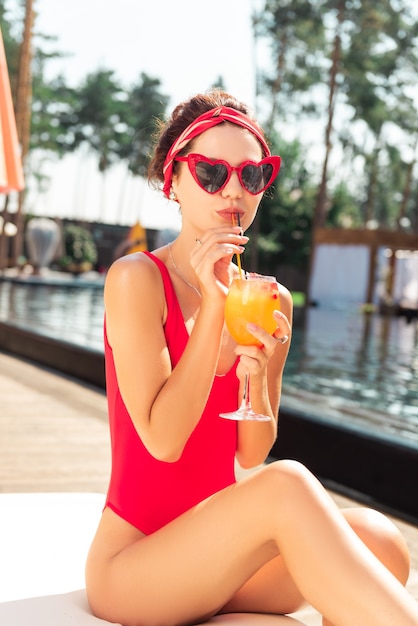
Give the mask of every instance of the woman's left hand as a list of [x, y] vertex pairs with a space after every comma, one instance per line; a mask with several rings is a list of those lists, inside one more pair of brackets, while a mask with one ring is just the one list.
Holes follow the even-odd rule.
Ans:
[[[269, 361], [276, 351], [282, 349], [288, 341], [291, 334], [291, 326], [287, 317], [280, 311], [275, 311], [273, 314], [277, 323], [277, 327], [272, 336], [263, 329], [253, 324], [247, 326], [248, 331], [263, 345], [259, 346], [249, 346], [237, 345], [235, 349], [236, 355], [241, 357], [237, 369], [237, 374], [240, 379], [244, 379], [245, 373], [249, 372], [251, 377], [258, 376], [264, 373]], [[287, 345], [284, 354], [287, 354]]]

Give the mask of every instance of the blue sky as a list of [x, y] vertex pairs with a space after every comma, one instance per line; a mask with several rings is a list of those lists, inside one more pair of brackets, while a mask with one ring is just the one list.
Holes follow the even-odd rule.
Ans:
[[69, 82], [76, 85], [89, 72], [102, 67], [113, 69], [124, 84], [130, 84], [138, 79], [142, 71], [162, 80], [164, 92], [171, 97], [171, 106], [196, 92], [205, 90], [222, 74], [228, 90], [252, 106], [254, 102], [254, 50], [250, 17], [255, 5], [255, 0], [212, 0], [208, 3], [200, 3], [196, 0], [100, 0], [72, 0], [68, 2], [53, 0], [36, 0], [36, 31], [57, 36], [56, 46], [60, 51], [72, 53], [68, 58], [49, 64], [51, 73], [63, 72]]

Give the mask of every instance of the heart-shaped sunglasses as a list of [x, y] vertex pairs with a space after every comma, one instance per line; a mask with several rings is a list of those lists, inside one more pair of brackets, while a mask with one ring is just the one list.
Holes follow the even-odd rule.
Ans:
[[280, 156], [269, 156], [258, 162], [250, 161], [246, 161], [242, 163], [237, 167], [233, 167], [227, 162], [223, 160], [216, 160], [210, 159], [200, 154], [192, 153], [182, 157], [176, 157], [175, 161], [187, 162], [191, 174], [200, 187], [208, 193], [213, 194], [224, 188], [227, 184], [233, 172], [236, 171], [241, 184], [251, 195], [256, 195], [262, 192], [270, 186], [279, 172], [281, 161]]

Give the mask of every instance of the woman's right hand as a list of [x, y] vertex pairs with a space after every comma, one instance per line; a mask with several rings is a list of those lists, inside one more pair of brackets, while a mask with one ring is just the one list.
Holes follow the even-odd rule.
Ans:
[[196, 274], [202, 295], [206, 295], [212, 297], [226, 296], [233, 276], [233, 269], [231, 263], [234, 254], [241, 254], [245, 250], [244, 246], [250, 239], [246, 236], [241, 234], [243, 230], [239, 227], [221, 227], [207, 230], [200, 238], [196, 239], [196, 244], [192, 249], [190, 258], [190, 262]]

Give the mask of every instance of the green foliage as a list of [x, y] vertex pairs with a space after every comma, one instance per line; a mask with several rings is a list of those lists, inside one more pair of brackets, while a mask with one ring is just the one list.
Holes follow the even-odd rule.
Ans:
[[[252, 226], [250, 232], [249, 257], [253, 256], [257, 247], [258, 259], [254, 269], [269, 273], [275, 272], [277, 267], [289, 265], [305, 271], [309, 259], [310, 249], [312, 220], [315, 188], [310, 181], [310, 177], [306, 169], [303, 146], [297, 141], [288, 143], [277, 139], [273, 143], [273, 150], [275, 154], [280, 154], [282, 158], [281, 170], [275, 184], [268, 190], [261, 204], [258, 216], [258, 222]], [[258, 227], [258, 236], [254, 237], [253, 233]]]
[[86, 263], [94, 265], [97, 260], [97, 247], [90, 232], [84, 227], [73, 224], [66, 224], [63, 229], [63, 238], [65, 251], [64, 255], [60, 260], [60, 265], [64, 268], [70, 268], [73, 266], [81, 266]]
[[329, 207], [327, 217], [326, 226], [346, 228], [360, 228], [364, 223], [364, 221], [361, 209], [361, 203], [353, 198], [353, 195], [347, 187], [346, 182], [340, 182], [330, 194], [329, 201]]
[[[400, 161], [393, 150], [394, 138], [408, 148], [410, 162], [418, 140], [418, 122], [417, 107], [408, 88], [417, 84], [418, 60], [418, 25], [410, 0], [364, 0], [357, 2], [350, 0], [300, 0], [290, 3], [285, 0], [267, 0], [255, 19], [255, 27], [259, 38], [270, 47], [273, 72], [270, 77], [265, 74], [260, 80], [261, 98], [270, 108], [270, 129], [287, 129], [313, 113], [323, 128], [330, 121], [330, 138], [325, 146], [327, 159], [338, 150], [341, 167], [333, 161], [333, 169], [326, 169], [327, 223], [362, 225], [371, 218], [377, 219], [382, 226], [396, 225], [399, 212], [399, 198], [404, 195], [405, 173], [409, 167], [408, 158]], [[336, 69], [334, 92], [330, 86], [331, 75], [328, 69], [332, 66]]]
[[77, 97], [74, 101], [75, 105], [60, 115], [61, 126], [65, 129], [65, 143], [74, 151], [82, 145], [86, 145], [97, 154], [99, 171], [103, 172], [113, 163], [117, 161], [120, 148], [128, 141], [128, 129], [126, 121], [127, 114], [124, 90], [115, 76], [113, 71], [102, 69], [94, 73], [89, 74], [77, 92]]
[[[269, 52], [271, 61], [257, 69], [257, 109], [263, 113], [259, 116], [273, 144], [273, 151], [283, 156], [283, 166], [275, 185], [263, 200], [258, 218], [252, 228], [252, 242], [245, 262], [251, 257], [252, 268], [270, 271], [278, 265], [291, 265], [303, 271], [309, 259], [311, 234], [321, 175], [324, 170], [326, 226], [359, 227], [372, 218], [384, 227], [397, 228], [402, 213], [418, 229], [418, 184], [417, 177], [418, 121], [417, 106], [412, 97], [411, 85], [416, 90], [418, 67], [418, 21], [411, 0], [266, 0], [253, 15], [255, 42]], [[97, 155], [98, 169], [103, 172], [122, 159], [134, 175], [145, 175], [156, 120], [165, 117], [168, 97], [162, 94], [160, 80], [142, 72], [136, 84], [126, 88], [111, 69], [102, 68], [89, 75], [75, 88], [69, 87], [64, 77], [47, 80], [45, 71], [50, 59], [61, 55], [49, 45], [55, 40], [35, 31], [34, 44], [31, 149], [49, 157], [76, 150], [82, 146]], [[12, 87], [16, 81], [24, 5], [0, 1], [0, 16]], [[300, 129], [307, 119], [321, 129], [320, 142], [313, 147]], [[41, 179], [41, 158], [28, 162], [38, 169], [31, 173]], [[223, 77], [219, 75], [215, 84], [224, 87]], [[327, 120], [330, 124], [330, 133], [326, 135]], [[334, 92], [330, 88], [335, 76]]]
[[55, 154], [62, 156], [73, 148], [61, 120], [71, 113], [77, 100], [76, 92], [66, 86], [63, 77], [59, 77], [47, 83], [43, 78], [41, 70], [33, 74], [33, 95], [30, 145], [32, 149], [47, 151], [50, 155]]
[[325, 31], [319, 3], [307, 0], [295, 0], [291, 3], [286, 0], [266, 0], [264, 6], [253, 18], [254, 26], [257, 36], [268, 41], [271, 48], [272, 66], [269, 71], [260, 72], [258, 79], [260, 92], [267, 93], [271, 111], [267, 127], [272, 130], [278, 116], [296, 115], [301, 108], [306, 112], [315, 113], [317, 108], [312, 100], [308, 102], [302, 96], [324, 78], [323, 50], [325, 44], [324, 35]]
[[130, 141], [121, 146], [120, 157], [126, 159], [130, 170], [137, 175], [145, 176], [149, 161], [151, 146], [158, 119], [164, 118], [169, 99], [168, 96], [162, 95], [159, 90], [161, 84], [159, 80], [151, 77], [141, 72], [140, 81], [127, 93], [127, 122]]
[[140, 78], [140, 82], [128, 90], [121, 85], [113, 71], [102, 69], [89, 75], [78, 89], [70, 89], [61, 84], [55, 86], [60, 102], [55, 102], [54, 111], [55, 140], [60, 152], [73, 151], [84, 145], [98, 156], [98, 170], [104, 173], [112, 164], [125, 160], [130, 170], [137, 175], [144, 175], [148, 164], [150, 146], [156, 125], [156, 119], [163, 116], [168, 102], [168, 97], [159, 93], [160, 80], [152, 78], [143, 73]]
[[302, 292], [292, 292], [292, 298], [294, 307], [304, 307], [306, 302], [306, 298], [304, 293]]
[[1, 30], [6, 56], [7, 63], [12, 90], [17, 76], [18, 61], [19, 55], [19, 43], [14, 34], [12, 15], [10, 16], [5, 0], [0, 0], [0, 20]]
[[[142, 73], [137, 84], [127, 88], [121, 84], [113, 70], [102, 68], [90, 74], [75, 88], [69, 87], [62, 75], [47, 81], [45, 70], [49, 60], [62, 55], [55, 51], [45, 52], [45, 43], [53, 43], [55, 38], [36, 33], [34, 40], [34, 55], [32, 67], [32, 96], [31, 149], [62, 156], [83, 146], [97, 154], [99, 171], [104, 172], [115, 163], [125, 160], [130, 170], [137, 175], [144, 175], [147, 167], [152, 137], [156, 126], [156, 119], [164, 117], [169, 98], [159, 92], [160, 80]], [[0, 1], [0, 14], [2, 18], [2, 31], [6, 46], [12, 85], [16, 82], [20, 41], [21, 34], [16, 35], [14, 26], [22, 20], [22, 15], [17, 12], [11, 15], [6, 14], [4, 1]], [[31, 172], [37, 180], [42, 180], [42, 173], [38, 170]], [[37, 167], [42, 160], [38, 159], [31, 164]]]

